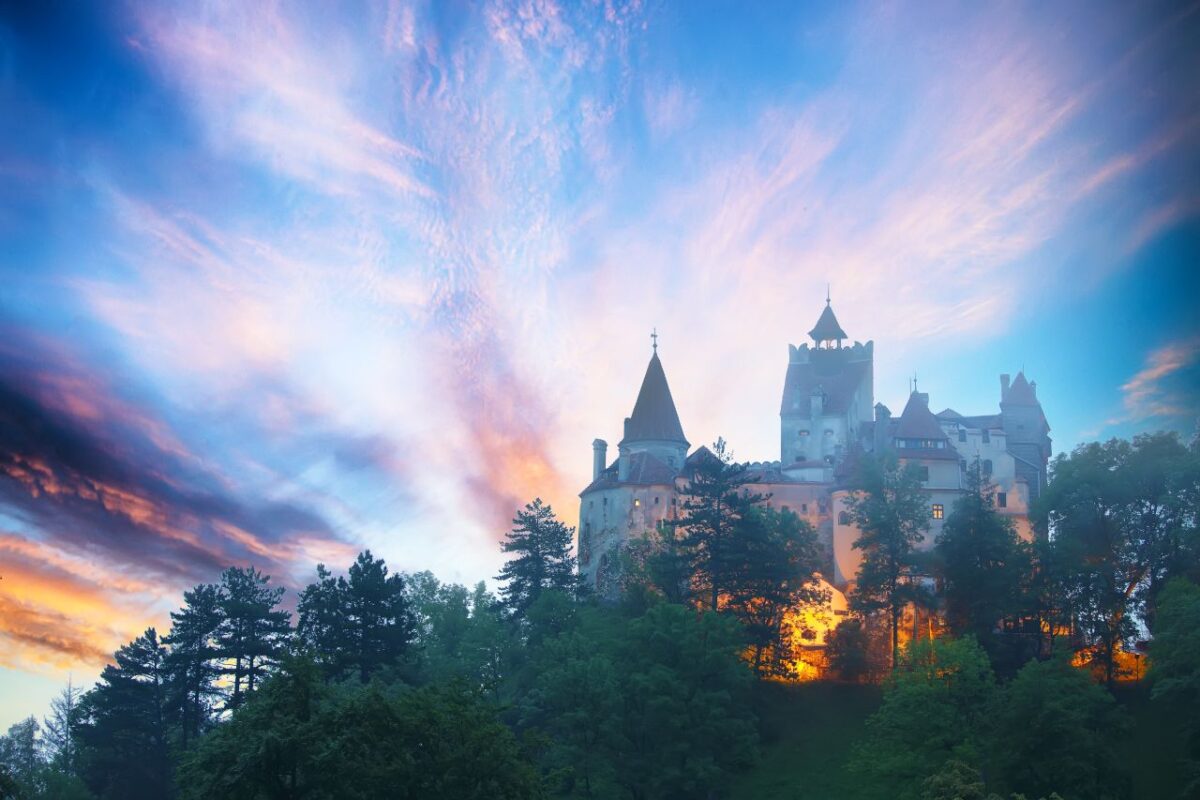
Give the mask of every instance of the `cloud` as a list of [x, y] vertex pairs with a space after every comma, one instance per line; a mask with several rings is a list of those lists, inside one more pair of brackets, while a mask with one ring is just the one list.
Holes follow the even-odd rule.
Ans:
[[1125, 416], [1117, 420], [1110, 420], [1108, 424], [1119, 422], [1143, 422], [1151, 419], [1180, 421], [1195, 424], [1200, 418], [1200, 357], [1200, 336], [1172, 342], [1155, 350], [1146, 357], [1146, 366], [1121, 386]]

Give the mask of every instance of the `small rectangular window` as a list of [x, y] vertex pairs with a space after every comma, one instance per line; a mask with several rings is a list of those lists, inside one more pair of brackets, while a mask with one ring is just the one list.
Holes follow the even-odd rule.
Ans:
[[965, 428], [960, 428], [958, 432], [958, 442], [967, 442], [967, 433]]
[[803, 503], [801, 507], [802, 511], [802, 513], [808, 513], [808, 507], [807, 503]]
[[944, 504], [932, 504], [932, 518], [940, 520], [944, 518]]
[[634, 506], [635, 508], [640, 507], [641, 503], [639, 499], [634, 498]]
[[1007, 508], [1007, 496], [1005, 492], [998, 492], [996, 496], [996, 500], [998, 507], [1003, 508]]
[[982, 429], [982, 443], [990, 443], [990, 431], [987, 429]]
[[985, 459], [982, 463], [982, 471], [983, 475], [987, 476], [991, 476], [993, 471], [993, 465], [991, 459]]
[[923, 482], [927, 482], [929, 479], [929, 470], [928, 466], [920, 466], [919, 469], [920, 478]]
[[655, 495], [654, 500], [654, 505], [658, 505], [660, 501], [660, 497]]

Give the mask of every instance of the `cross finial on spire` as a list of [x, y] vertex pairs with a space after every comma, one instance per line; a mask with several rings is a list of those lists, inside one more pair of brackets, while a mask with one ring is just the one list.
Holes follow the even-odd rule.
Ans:
[[658, 335], [655, 327], [654, 327], [651, 334], [653, 354], [657, 354], [657, 341]]
[[918, 378], [915, 371], [912, 380], [913, 393], [918, 391]]
[[830, 283], [827, 283], [827, 297], [826, 299], [827, 305], [830, 305], [831, 301]]

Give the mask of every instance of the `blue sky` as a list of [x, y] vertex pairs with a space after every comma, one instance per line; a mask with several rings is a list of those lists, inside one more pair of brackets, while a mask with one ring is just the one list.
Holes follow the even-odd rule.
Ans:
[[800, 343], [820, 312], [827, 283], [841, 323], [853, 339], [876, 341], [876, 397], [898, 411], [914, 373], [936, 407], [985, 414], [998, 404], [998, 374], [1022, 369], [1036, 382], [1059, 450], [1087, 440], [1162, 428], [1195, 430], [1200, 379], [1198, 135], [1200, 14], [1195, 4], [763, 4], [518, 1], [433, 3], [36, 3], [0, 19], [0, 705], [0, 725], [43, 707], [68, 674], [90, 681], [113, 646], [166, 617], [184, 590], [230, 564], [256, 563], [291, 587], [309, 580], [317, 560], [341, 567], [364, 545], [404, 570], [431, 569], [446, 579], [473, 583], [498, 571], [498, 541], [515, 506], [540, 494], [572, 521], [596, 436], [615, 441], [634, 400], [654, 326], [686, 433], [695, 444], [724, 436], [743, 459], [776, 458], [778, 401], [789, 343]]

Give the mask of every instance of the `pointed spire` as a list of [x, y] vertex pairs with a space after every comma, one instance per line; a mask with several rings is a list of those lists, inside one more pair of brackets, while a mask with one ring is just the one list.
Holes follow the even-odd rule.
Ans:
[[657, 355], [657, 343], [658, 335], [655, 327], [654, 327], [651, 334], [653, 354]]
[[810, 337], [818, 344], [828, 341], [838, 341], [840, 346], [840, 341], [848, 337], [838, 322], [832, 310], [828, 284], [827, 286], [827, 304], [814, 327], [809, 333]]
[[648, 366], [632, 414], [625, 420], [625, 434], [621, 444], [639, 441], [665, 441], [687, 443], [662, 365], [655, 349]]
[[935, 440], [947, 438], [939, 423], [928, 407], [928, 397], [914, 389], [911, 393], [908, 401], [903, 411], [894, 434], [896, 438], [904, 439]]
[[1003, 400], [1006, 404], [1031, 406], [1039, 404], [1034, 389], [1026, 378], [1022, 369], [1014, 379]]

